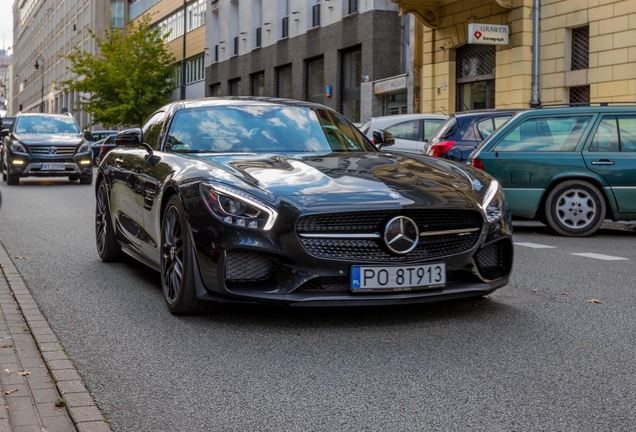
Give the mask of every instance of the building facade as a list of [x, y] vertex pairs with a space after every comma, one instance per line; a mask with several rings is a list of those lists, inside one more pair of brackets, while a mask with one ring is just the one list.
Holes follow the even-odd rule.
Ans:
[[78, 104], [81, 97], [87, 97], [76, 92], [68, 93], [62, 92], [58, 87], [58, 83], [71, 78], [71, 74], [67, 69], [68, 61], [61, 57], [69, 53], [75, 47], [90, 52], [97, 52], [96, 42], [90, 35], [91, 31], [98, 37], [102, 37], [106, 28], [112, 25], [123, 27], [124, 0], [60, 0], [56, 1], [36, 0], [14, 1], [13, 9], [14, 25], [14, 56], [11, 113], [21, 111], [52, 112], [71, 111], [82, 128], [88, 128], [91, 124], [90, 116], [82, 111]]
[[8, 50], [4, 49], [0, 49], [0, 117], [6, 117], [10, 111], [11, 81], [11, 71], [12, 57]]
[[[392, 0], [401, 7], [399, 12], [417, 17], [422, 36], [415, 39], [422, 58], [419, 77], [421, 91], [418, 112], [450, 112], [478, 108], [528, 107], [551, 103], [636, 102], [636, 48], [633, 42], [636, 38], [636, 2], [621, 0], [464, 0], [457, 1], [440, 0]], [[506, 40], [483, 40], [483, 33], [504, 28], [508, 32]]]
[[206, 69], [206, 96], [239, 95], [270, 96], [298, 99], [322, 103], [339, 111], [357, 123], [387, 112], [408, 112], [413, 109], [411, 45], [412, 37], [409, 17], [400, 18], [397, 6], [389, 0], [211, 0], [207, 16], [208, 65]]
[[208, 54], [206, 47], [206, 11], [209, 6], [210, 0], [131, 0], [128, 11], [130, 20], [134, 21], [147, 17], [153, 27], [160, 27], [165, 35], [166, 49], [175, 57], [175, 89], [172, 95], [172, 100], [200, 98], [205, 96], [205, 59]]

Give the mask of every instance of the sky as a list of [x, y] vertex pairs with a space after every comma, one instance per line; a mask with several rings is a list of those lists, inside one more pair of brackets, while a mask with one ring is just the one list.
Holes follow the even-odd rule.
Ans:
[[12, 47], [13, 29], [13, 21], [12, 10], [13, 0], [0, 0], [0, 48], [5, 48]]

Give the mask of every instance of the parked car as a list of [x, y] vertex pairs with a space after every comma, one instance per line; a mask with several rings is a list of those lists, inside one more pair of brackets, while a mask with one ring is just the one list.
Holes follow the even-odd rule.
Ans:
[[115, 147], [115, 138], [117, 134], [115, 133], [107, 136], [107, 137], [95, 142], [91, 145], [92, 149], [93, 157], [93, 162], [95, 166], [98, 166], [101, 162], [106, 154]]
[[98, 164], [94, 162], [99, 155], [102, 143], [101, 142], [108, 137], [116, 135], [120, 131], [116, 130], [97, 130], [93, 131], [87, 131], [86, 135], [89, 139], [90, 147], [91, 145], [92, 158], [95, 165]]
[[508, 283], [512, 262], [511, 221], [498, 183], [482, 171], [419, 155], [379, 151], [345, 117], [322, 105], [279, 99], [238, 97], [226, 99], [214, 98], [170, 103], [157, 111], [139, 128], [118, 133], [116, 148], [108, 153], [98, 168], [96, 184], [96, 247], [102, 261], [116, 261], [124, 252], [159, 271], [166, 304], [171, 313], [182, 314], [206, 310], [211, 305], [232, 301], [308, 305], [365, 305], [398, 304], [483, 296]]
[[3, 138], [2, 154], [0, 158], [0, 170], [8, 185], [18, 185], [21, 177], [34, 176], [67, 176], [71, 181], [79, 180], [81, 184], [91, 184], [93, 176], [90, 146], [74, 118], [69, 114], [21, 113], [15, 117], [14, 122], [9, 130], [3, 129], [1, 133]]
[[377, 130], [385, 130], [392, 134], [395, 139], [395, 144], [391, 146], [389, 150], [394, 151], [403, 151], [413, 153], [421, 154], [423, 150], [425, 142], [445, 120], [448, 116], [435, 114], [404, 114], [402, 115], [393, 115], [373, 118], [368, 122], [363, 125], [360, 129], [372, 142], [374, 141], [373, 132]]
[[448, 118], [436, 131], [434, 135], [424, 147], [424, 154], [463, 162], [467, 161], [471, 153], [481, 142], [521, 110], [512, 109], [508, 110], [488, 109], [452, 113]]
[[597, 106], [541, 108], [519, 114], [484, 142], [471, 157], [471, 164], [486, 171], [496, 177], [502, 185], [514, 216], [541, 220], [558, 234], [566, 236], [588, 236], [596, 232], [606, 218], [614, 220], [636, 220], [636, 106]]

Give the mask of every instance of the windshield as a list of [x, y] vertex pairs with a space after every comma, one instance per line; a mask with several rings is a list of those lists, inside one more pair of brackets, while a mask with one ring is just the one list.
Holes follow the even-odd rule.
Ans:
[[79, 134], [80, 132], [75, 120], [71, 117], [63, 116], [56, 117], [48, 116], [25, 116], [16, 118], [16, 123], [14, 127], [14, 132], [18, 134]]
[[335, 152], [374, 151], [374, 148], [355, 126], [350, 123], [341, 115], [329, 110], [300, 107], [262, 105], [247, 105], [243, 106], [187, 108], [177, 111], [171, 123], [166, 142], [166, 151], [181, 152], [244, 152], [267, 153], [294, 152]]

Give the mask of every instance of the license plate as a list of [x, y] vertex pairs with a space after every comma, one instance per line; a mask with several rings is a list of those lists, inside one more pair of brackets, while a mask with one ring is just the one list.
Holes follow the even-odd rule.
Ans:
[[354, 291], [381, 291], [412, 290], [424, 287], [433, 287], [444, 286], [446, 282], [446, 271], [444, 263], [432, 263], [434, 264], [406, 266], [389, 266], [385, 267], [371, 266], [352, 266], [351, 271], [351, 289]]
[[40, 164], [40, 170], [45, 171], [61, 171], [65, 170], [65, 165], [62, 163], [44, 163]]

